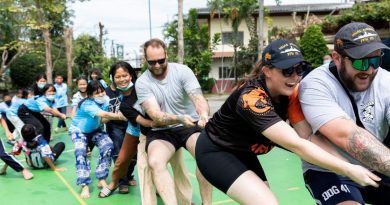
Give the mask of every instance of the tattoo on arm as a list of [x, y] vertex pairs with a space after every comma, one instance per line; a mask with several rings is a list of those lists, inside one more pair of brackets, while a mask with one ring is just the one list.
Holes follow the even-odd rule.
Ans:
[[378, 140], [367, 131], [361, 128], [356, 128], [352, 135], [348, 140], [347, 145], [347, 152], [353, 156], [356, 159], [365, 164], [369, 167], [386, 175], [390, 177], [390, 150]]
[[201, 115], [201, 116], [205, 114], [206, 116], [209, 112], [209, 109], [208, 104], [206, 100], [203, 95], [201, 88], [197, 88], [190, 91], [188, 93], [189, 98], [190, 98], [194, 105], [198, 114]]

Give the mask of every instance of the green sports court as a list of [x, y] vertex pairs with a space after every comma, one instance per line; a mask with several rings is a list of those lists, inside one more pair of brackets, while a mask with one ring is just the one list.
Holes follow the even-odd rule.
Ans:
[[[53, 134], [54, 142], [61, 141], [65, 142], [66, 147], [64, 152], [56, 163], [57, 166], [66, 168], [65, 172], [54, 172], [50, 169], [38, 170], [32, 170], [34, 178], [28, 181], [24, 180], [21, 173], [17, 173], [9, 167], [7, 170], [7, 174], [0, 176], [0, 192], [1, 204], [13, 204], [46, 205], [52, 204], [59, 205], [103, 205], [118, 204], [137, 205], [141, 204], [140, 197], [139, 186], [130, 187], [130, 193], [123, 195], [116, 192], [110, 197], [102, 199], [98, 198], [99, 189], [97, 187], [97, 181], [93, 173], [91, 175], [94, 181], [90, 187], [91, 191], [91, 197], [87, 199], [83, 199], [79, 197], [80, 187], [76, 186], [75, 161], [73, 151], [73, 145], [67, 132]], [[272, 190], [276, 195], [281, 205], [314, 205], [315, 203], [306, 189], [303, 182], [300, 159], [294, 154], [278, 148], [274, 148], [270, 153], [259, 157], [266, 172]], [[193, 188], [193, 201], [198, 205], [202, 204], [195, 175], [195, 160], [185, 151], [185, 162], [188, 168], [191, 181]], [[213, 195], [213, 205], [232, 205], [237, 203], [233, 202], [229, 197], [214, 188]], [[96, 148], [90, 158], [92, 162], [91, 166], [94, 170], [98, 153]], [[6, 139], [1, 129], [1, 137], [7, 150], [11, 150], [11, 146], [5, 143]], [[16, 157], [25, 165], [24, 156], [21, 155]], [[160, 199], [158, 204], [164, 204]], [[1, 160], [0, 165], [4, 164]], [[108, 177], [108, 181], [112, 180]]]

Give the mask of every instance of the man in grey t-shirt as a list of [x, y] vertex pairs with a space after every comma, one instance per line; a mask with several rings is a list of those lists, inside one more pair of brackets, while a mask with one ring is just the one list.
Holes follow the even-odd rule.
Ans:
[[[377, 171], [376, 174], [382, 178], [380, 188], [368, 187], [361, 187], [349, 179], [305, 162], [304, 167], [304, 176], [306, 184], [318, 204], [325, 205], [344, 204], [390, 204], [389, 189], [390, 177], [390, 150], [382, 143], [389, 131], [390, 113], [390, 87], [388, 83], [390, 79], [390, 73], [380, 67], [382, 55], [381, 49], [389, 49], [381, 41], [376, 31], [370, 25], [355, 22], [346, 25], [337, 32], [334, 39], [335, 49], [332, 53], [333, 62], [322, 66], [311, 72], [301, 83], [299, 89], [299, 98], [306, 119], [312, 127], [313, 132], [325, 142], [327, 149], [332, 151], [337, 156], [356, 164], [362, 164], [371, 169]], [[347, 93], [351, 94], [351, 98], [357, 106], [357, 114], [363, 126], [358, 127], [353, 106]]]
[[[195, 145], [200, 132], [200, 128], [204, 127], [208, 120], [209, 107], [207, 102], [203, 96], [199, 83], [191, 69], [184, 65], [173, 63], [167, 63], [166, 45], [160, 39], [151, 39], [144, 44], [144, 56], [148, 64], [148, 70], [143, 73], [138, 79], [136, 83], [136, 90], [139, 104], [145, 112], [153, 121], [156, 127], [147, 133], [146, 150], [148, 154], [148, 162], [152, 172], [152, 176], [156, 187], [165, 204], [178, 204], [175, 194], [175, 188], [171, 177], [167, 169], [167, 164], [176, 151], [182, 147], [186, 148], [193, 157], [195, 152]], [[197, 169], [197, 176], [199, 183], [203, 204], [211, 204], [211, 194], [212, 188]]]

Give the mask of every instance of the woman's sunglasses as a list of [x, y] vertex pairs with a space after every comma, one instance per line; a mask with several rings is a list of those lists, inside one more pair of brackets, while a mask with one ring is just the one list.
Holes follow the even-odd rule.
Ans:
[[383, 53], [379, 56], [369, 57], [368, 58], [354, 59], [350, 57], [344, 57], [350, 59], [352, 63], [352, 67], [357, 70], [360, 71], [367, 71], [371, 65], [374, 69], [376, 69], [381, 66]]
[[299, 76], [303, 76], [303, 75], [307, 68], [307, 64], [305, 63], [299, 63], [291, 67], [286, 69], [282, 69], [282, 73], [284, 77], [288, 77], [292, 76], [294, 72]]
[[166, 59], [167, 58], [162, 58], [164, 59], [152, 60], [147, 60], [147, 63], [151, 66], [157, 65], [155, 64], [157, 63], [161, 65], [165, 63]]

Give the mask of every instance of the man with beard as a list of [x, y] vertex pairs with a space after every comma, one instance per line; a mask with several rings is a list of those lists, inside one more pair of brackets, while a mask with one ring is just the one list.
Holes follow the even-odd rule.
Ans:
[[355, 164], [361, 164], [372, 170], [382, 178], [379, 188], [371, 187], [363, 187], [355, 183], [350, 179], [306, 162], [303, 163], [305, 184], [318, 204], [327, 205], [343, 204], [341, 205], [372, 204], [390, 204], [390, 157], [390, 150], [383, 143], [389, 131], [390, 115], [390, 73], [380, 67], [383, 55], [381, 49], [390, 49], [382, 43], [378, 34], [372, 27], [364, 23], [354, 22], [344, 26], [336, 33], [334, 41], [334, 50], [332, 54], [333, 62], [321, 66], [310, 73], [301, 83], [299, 89], [299, 100], [306, 119], [312, 127], [312, 131], [317, 135], [310, 139], [315, 142], [315, 137], [323, 142], [318, 144], [340, 158]]
[[[136, 82], [136, 91], [138, 99], [138, 104], [141, 105], [143, 111], [153, 120], [154, 128], [147, 133], [145, 149], [147, 153], [148, 163], [151, 169], [153, 180], [158, 192], [166, 205], [177, 205], [178, 201], [175, 195], [175, 190], [174, 183], [167, 169], [167, 163], [178, 150], [182, 147], [186, 148], [194, 158], [195, 150], [195, 145], [200, 132], [200, 128], [204, 127], [208, 120], [209, 109], [208, 104], [203, 96], [200, 85], [191, 69], [184, 65], [175, 63], [168, 63], [165, 43], [158, 39], [151, 39], [144, 44], [144, 56], [148, 66], [148, 70], [144, 72]], [[211, 204], [211, 196], [212, 188], [197, 169], [196, 173], [199, 184], [203, 204], [207, 205]]]

